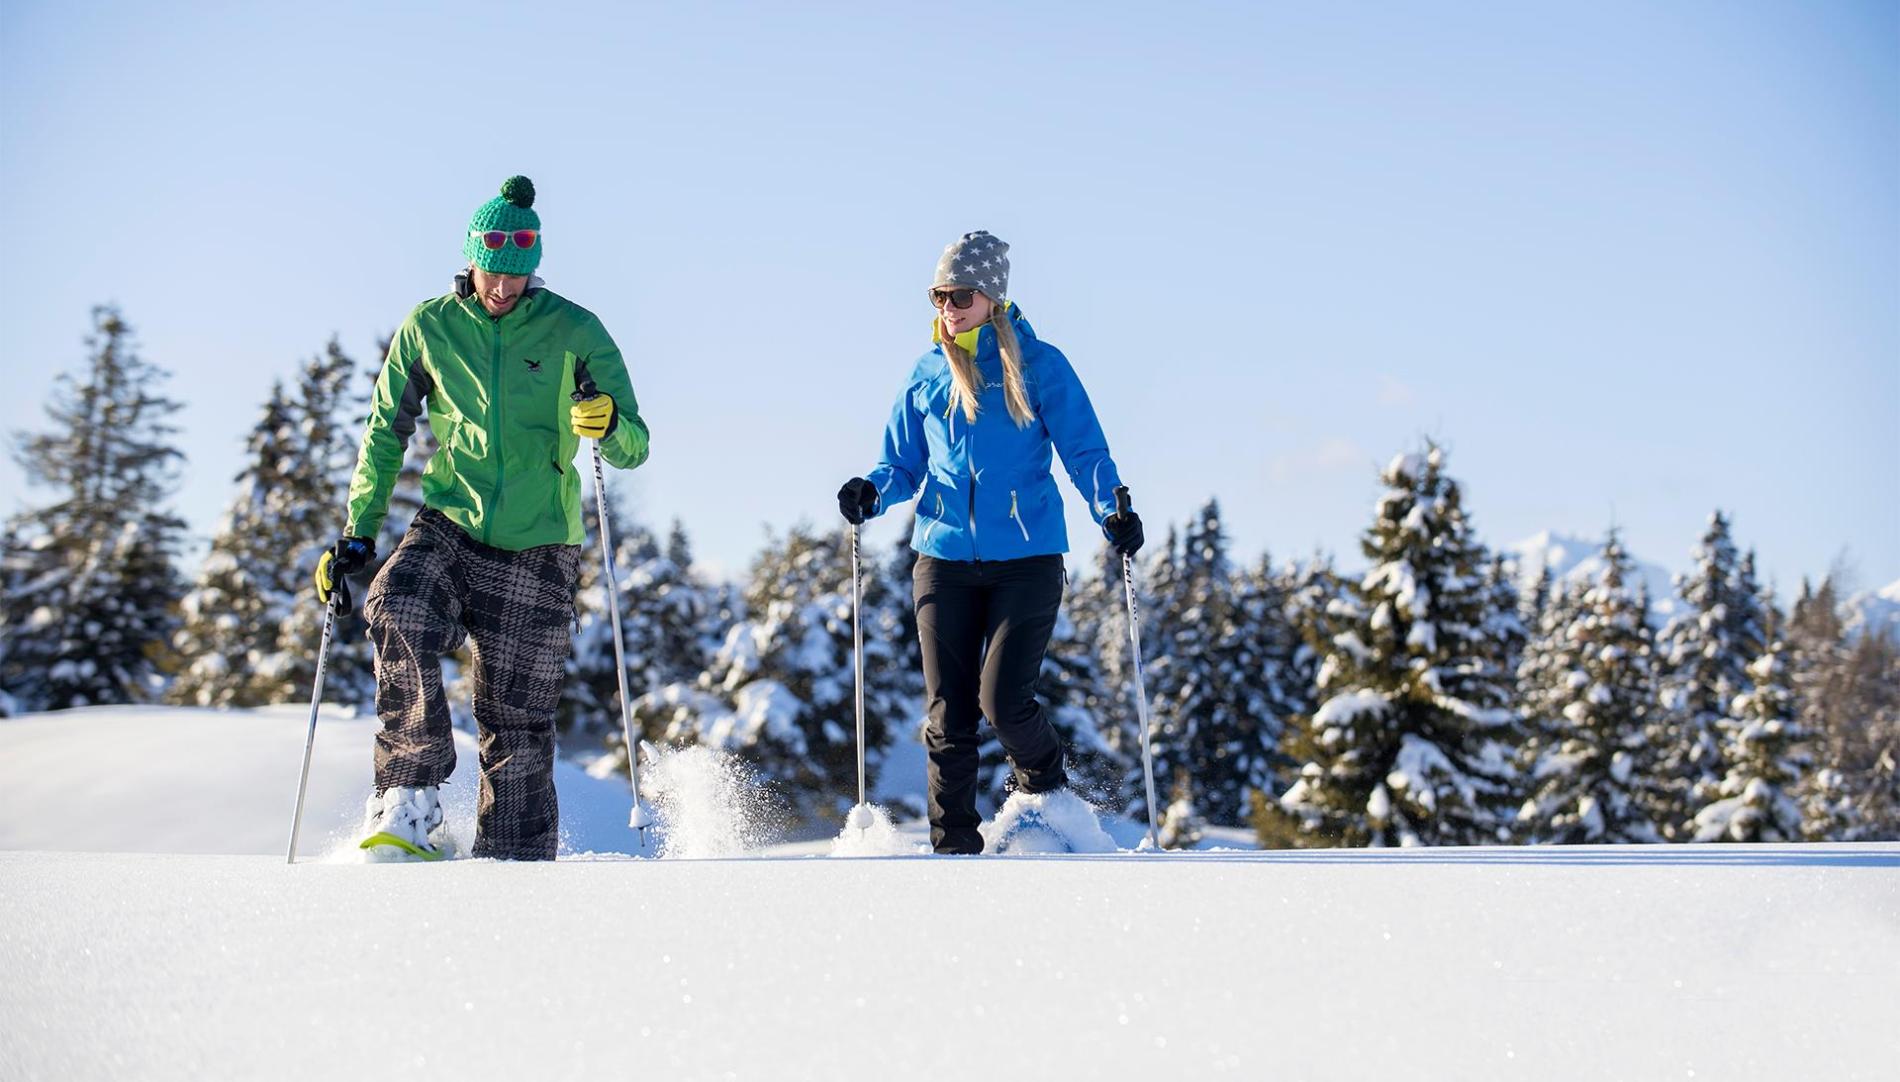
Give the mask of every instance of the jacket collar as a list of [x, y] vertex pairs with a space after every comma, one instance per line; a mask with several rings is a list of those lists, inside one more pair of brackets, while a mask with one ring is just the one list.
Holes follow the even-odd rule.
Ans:
[[524, 315], [534, 306], [534, 302], [545, 289], [545, 281], [537, 275], [530, 275], [528, 284], [520, 301], [505, 315], [499, 319], [492, 317], [473, 294], [462, 295], [461, 286], [468, 271], [464, 270], [456, 276], [456, 289], [454, 293], [463, 308], [475, 317], [497, 323], [512, 322], [517, 315]]
[[[974, 359], [981, 360], [996, 354], [995, 332], [990, 323], [986, 322], [978, 327], [955, 336], [956, 343]], [[1005, 302], [1007, 311], [1020, 341], [1035, 338], [1033, 330], [1015, 302]], [[939, 320], [932, 319], [932, 346], [941, 346], [942, 339]]]

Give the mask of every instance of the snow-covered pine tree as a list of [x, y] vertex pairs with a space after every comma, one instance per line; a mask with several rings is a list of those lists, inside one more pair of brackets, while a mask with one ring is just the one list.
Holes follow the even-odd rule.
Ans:
[[[1529, 637], [1529, 630], [1534, 624], [1526, 623], [1523, 615], [1525, 607], [1517, 586], [1516, 566], [1500, 555], [1494, 557], [1485, 572], [1484, 587], [1489, 596], [1489, 622], [1482, 640], [1488, 661], [1507, 683], [1514, 683]], [[1548, 603], [1546, 599], [1536, 604]]]
[[1600, 554], [1602, 569], [1595, 584], [1566, 590], [1547, 603], [1536, 640], [1527, 649], [1520, 671], [1521, 702], [1532, 735], [1519, 755], [1525, 766], [1527, 797], [1517, 815], [1516, 834], [1523, 841], [1565, 843], [1653, 842], [1658, 839], [1643, 792], [1651, 767], [1647, 725], [1656, 708], [1651, 635], [1644, 596], [1630, 587], [1631, 563], [1612, 530]]
[[1797, 784], [1797, 796], [1804, 813], [1804, 835], [1813, 840], [1844, 840], [1855, 834], [1855, 808], [1845, 778], [1836, 764], [1843, 762], [1850, 734], [1837, 724], [1835, 704], [1839, 703], [1847, 644], [1833, 576], [1825, 577], [1817, 589], [1806, 576], [1784, 627], [1790, 685], [1796, 722], [1809, 734], [1815, 763]]
[[[22, 551], [13, 522], [0, 523], [0, 676], [10, 671], [6, 660], [13, 631], [5, 624], [6, 610], [4, 599], [14, 595], [20, 584], [13, 556]], [[0, 684], [0, 718], [16, 716], [23, 708], [18, 699], [5, 684]]]
[[169, 700], [182, 704], [225, 707], [248, 707], [274, 702], [280, 679], [279, 629], [296, 605], [302, 580], [287, 556], [298, 548], [282, 528], [288, 474], [295, 469], [299, 450], [297, 410], [279, 381], [275, 381], [260, 418], [246, 440], [248, 463], [236, 478], [237, 490], [218, 526], [195, 584], [181, 604], [184, 622], [173, 641], [184, 667], [169, 689]]
[[1491, 599], [1484, 587], [1485, 550], [1475, 537], [1463, 510], [1459, 486], [1445, 474], [1443, 450], [1428, 444], [1424, 452], [1398, 455], [1381, 475], [1387, 488], [1361, 546], [1373, 566], [1357, 586], [1358, 614], [1335, 634], [1318, 681], [1327, 701], [1290, 731], [1289, 748], [1302, 763], [1299, 779], [1273, 804], [1266, 805], [1260, 828], [1268, 843], [1298, 845], [1474, 844], [1502, 840], [1510, 795], [1507, 739], [1514, 730], [1510, 689], [1482, 655]]
[[1592, 587], [1580, 582], [1553, 583], [1537, 608], [1537, 618], [1521, 656], [1516, 678], [1516, 704], [1523, 722], [1523, 737], [1515, 752], [1513, 761], [1519, 807], [1513, 826], [1514, 841], [1533, 842], [1539, 825], [1533, 812], [1539, 764], [1561, 744], [1571, 724], [1562, 715], [1571, 695], [1567, 681], [1577, 662], [1569, 643], [1570, 628], [1579, 624], [1586, 614], [1583, 597]]
[[[731, 629], [708, 671], [696, 685], [670, 684], [642, 697], [634, 711], [646, 737], [673, 743], [704, 743], [744, 755], [778, 791], [795, 820], [809, 825], [836, 818], [857, 800], [849, 545], [845, 531], [821, 535], [802, 525], [770, 543], [755, 563], [745, 598], [747, 617]], [[866, 566], [863, 603], [866, 687], [867, 784], [872, 786], [893, 730], [915, 715], [916, 705], [896, 664], [901, 602], [887, 580]]]
[[1500, 555], [1494, 555], [1483, 571], [1483, 590], [1487, 598], [1486, 621], [1468, 666], [1467, 680], [1480, 686], [1503, 690], [1503, 697], [1487, 700], [1511, 715], [1494, 734], [1499, 745], [1508, 750], [1506, 766], [1511, 790], [1503, 806], [1518, 807], [1529, 783], [1519, 769], [1523, 746], [1532, 739], [1522, 710], [1518, 690], [1518, 674], [1530, 634], [1523, 617], [1524, 602], [1517, 587], [1517, 566]]
[[1733, 698], [1751, 688], [1746, 668], [1764, 650], [1762, 613], [1752, 580], [1752, 556], [1746, 574], [1733, 543], [1729, 519], [1719, 509], [1711, 515], [1708, 530], [1695, 551], [1695, 570], [1676, 581], [1683, 607], [1658, 636], [1662, 712], [1657, 727], [1659, 785], [1651, 815], [1665, 839], [1682, 840], [1694, 832], [1690, 822], [1695, 812], [1716, 798], [1725, 769], [1721, 755], [1723, 722]]
[[1264, 553], [1252, 568], [1241, 571], [1234, 580], [1235, 618], [1232, 634], [1239, 641], [1235, 652], [1254, 689], [1249, 708], [1258, 725], [1255, 764], [1244, 800], [1228, 825], [1246, 823], [1260, 797], [1273, 798], [1293, 780], [1295, 766], [1282, 749], [1287, 719], [1314, 710], [1311, 685], [1317, 662], [1295, 622], [1296, 604], [1293, 591], [1300, 587], [1300, 572], [1290, 567], [1276, 573], [1269, 556]]
[[1173, 574], [1160, 577], [1154, 631], [1157, 655], [1148, 682], [1157, 734], [1154, 769], [1158, 778], [1171, 778], [1193, 789], [1192, 804], [1218, 823], [1239, 823], [1246, 813], [1252, 793], [1270, 786], [1279, 721], [1264, 685], [1265, 666], [1239, 608], [1234, 574], [1217, 501], [1210, 500], [1193, 516], [1176, 549], [1171, 535], [1169, 550], [1174, 553]]
[[1768, 648], [1748, 668], [1752, 689], [1734, 697], [1724, 729], [1727, 771], [1719, 787], [1718, 798], [1698, 811], [1693, 820], [1695, 842], [1787, 842], [1804, 840], [1803, 811], [1793, 793], [1813, 763], [1805, 744], [1807, 736], [1796, 719], [1784, 644], [1771, 634]]
[[[1310, 559], [1282, 570], [1279, 576], [1285, 596], [1286, 617], [1295, 641], [1285, 688], [1290, 700], [1282, 719], [1311, 714], [1322, 702], [1318, 686], [1319, 671], [1330, 648], [1335, 623], [1344, 617], [1340, 610], [1356, 611], [1356, 603], [1350, 599], [1348, 586], [1335, 569], [1331, 555], [1317, 551]], [[1297, 766], [1283, 748], [1280, 757], [1283, 768], [1291, 769]]]
[[[708, 588], [692, 570], [690, 542], [681, 524], [675, 521], [664, 549], [650, 530], [630, 520], [610, 494], [609, 523], [614, 544], [629, 694], [633, 701], [665, 685], [695, 682], [709, 665], [718, 642], [708, 640], [710, 599]], [[569, 750], [622, 750], [623, 742], [611, 614], [607, 609], [603, 572], [596, 545], [584, 565], [577, 600], [580, 629], [567, 665], [567, 678], [557, 716], [557, 730]], [[598, 538], [596, 503], [589, 500], [584, 511], [590, 538]]]
[[696, 565], [691, 541], [682, 521], [675, 518], [669, 528], [663, 557], [675, 578], [667, 589], [655, 592], [665, 601], [658, 644], [658, 675], [662, 683], [696, 680], [709, 665], [732, 622], [720, 597], [721, 585], [709, 581]]
[[[1798, 692], [1810, 697], [1800, 716], [1818, 718], [1821, 727], [1813, 744], [1818, 762], [1797, 788], [1805, 811], [1807, 836], [1832, 841], [1879, 841], [1900, 839], [1900, 648], [1890, 631], [1869, 630], [1849, 641], [1841, 640], [1830, 658], [1810, 644], [1813, 684]], [[1839, 628], [1838, 613], [1831, 624]], [[1799, 605], [1795, 625], [1801, 623]]]
[[1545, 609], [1551, 602], [1557, 587], [1553, 580], [1553, 572], [1546, 561], [1540, 568], [1530, 590], [1522, 595], [1518, 612], [1520, 622], [1527, 632], [1527, 640], [1541, 625]]
[[157, 660], [168, 646], [184, 586], [175, 564], [186, 524], [164, 508], [172, 493], [182, 454], [171, 441], [175, 431], [167, 420], [181, 405], [159, 392], [167, 373], [137, 355], [130, 330], [117, 308], [99, 307], [92, 311], [91, 355], [82, 373], [61, 375], [48, 411], [52, 430], [22, 437], [17, 456], [30, 482], [56, 490], [56, 502], [18, 514], [9, 525], [10, 547], [4, 558], [13, 587], [0, 603], [0, 628], [8, 642], [0, 682], [29, 709], [53, 709], [92, 704], [154, 701], [164, 690]]
[[[285, 477], [277, 528], [285, 543], [279, 558], [293, 568], [297, 602], [281, 625], [277, 648], [281, 660], [267, 701], [284, 702], [307, 700], [314, 681], [316, 654], [324, 613], [315, 600], [312, 583], [316, 561], [341, 533], [349, 479], [355, 463], [360, 430], [352, 419], [362, 400], [354, 388], [359, 367], [332, 336], [322, 353], [301, 366], [296, 399], [298, 450]], [[325, 701], [364, 707], [374, 705], [373, 653], [361, 607], [366, 586], [356, 593], [352, 612], [337, 622], [325, 670]]]

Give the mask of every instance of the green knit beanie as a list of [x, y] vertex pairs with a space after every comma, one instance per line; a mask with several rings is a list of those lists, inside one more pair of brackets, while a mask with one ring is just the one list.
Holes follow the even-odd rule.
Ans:
[[[475, 266], [489, 273], [516, 275], [533, 273], [541, 260], [543, 244], [538, 234], [532, 247], [522, 249], [515, 245], [512, 235], [516, 230], [540, 230], [540, 219], [532, 209], [535, 193], [533, 183], [526, 176], [513, 176], [503, 183], [500, 195], [482, 204], [470, 220], [469, 233], [465, 239], [464, 255]], [[481, 233], [498, 230], [511, 234], [500, 249], [491, 250], [485, 246]]]

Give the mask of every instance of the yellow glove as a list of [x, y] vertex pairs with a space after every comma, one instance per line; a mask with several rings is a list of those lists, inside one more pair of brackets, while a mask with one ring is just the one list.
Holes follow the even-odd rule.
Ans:
[[570, 420], [572, 431], [579, 437], [599, 440], [611, 433], [617, 423], [617, 409], [611, 395], [600, 393], [593, 397], [574, 402], [570, 410]]
[[314, 574], [316, 593], [321, 604], [330, 605], [333, 595], [340, 595], [345, 608], [351, 607], [349, 585], [345, 576], [361, 570], [375, 559], [375, 545], [373, 540], [346, 536], [320, 555]]

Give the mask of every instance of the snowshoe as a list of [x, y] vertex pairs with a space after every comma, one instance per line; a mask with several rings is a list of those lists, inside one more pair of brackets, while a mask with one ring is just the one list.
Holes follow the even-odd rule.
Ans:
[[1018, 792], [1011, 795], [992, 821], [982, 828], [986, 854], [1046, 854], [1114, 852], [1114, 841], [1102, 829], [1093, 808], [1068, 789], [1059, 790], [1035, 794]]
[[444, 819], [436, 787], [421, 788], [395, 787], [370, 797], [366, 804], [365, 836], [359, 845], [370, 862], [438, 861], [452, 854], [443, 825]]

